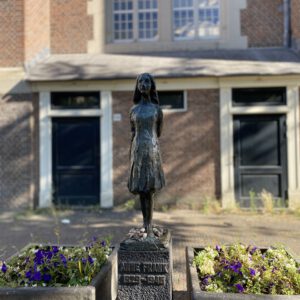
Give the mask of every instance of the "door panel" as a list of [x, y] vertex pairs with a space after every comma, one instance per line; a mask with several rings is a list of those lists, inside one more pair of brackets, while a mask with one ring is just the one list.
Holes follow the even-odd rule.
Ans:
[[[234, 116], [234, 153], [235, 175], [235, 191], [236, 197], [241, 206], [249, 207], [250, 203], [250, 192], [254, 192], [257, 196], [263, 189], [271, 193], [276, 198], [287, 199], [287, 165], [286, 142], [286, 123], [285, 116], [281, 115], [259, 115], [243, 116]], [[262, 205], [257, 198], [257, 204]]]
[[53, 179], [54, 201], [56, 204], [79, 205], [90, 205], [99, 204], [100, 186], [100, 137], [99, 118], [52, 118], [53, 138]]

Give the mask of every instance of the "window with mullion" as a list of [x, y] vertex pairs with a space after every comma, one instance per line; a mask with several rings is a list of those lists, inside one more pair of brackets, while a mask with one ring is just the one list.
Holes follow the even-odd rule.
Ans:
[[158, 33], [158, 15], [157, 0], [138, 0], [138, 38], [141, 40], [149, 40], [154, 39], [157, 37]]
[[219, 37], [220, 16], [220, 0], [173, 0], [173, 17], [174, 39], [186, 39]]
[[114, 34], [114, 40], [132, 40], [133, 38], [133, 0], [114, 0]]
[[198, 36], [201, 38], [211, 37], [215, 37], [219, 36], [220, 17], [219, 10], [220, 10], [219, 5], [220, 5], [219, 0], [198, 0], [198, 27], [197, 25]]
[[173, 0], [173, 11], [174, 33], [174, 37], [177, 39], [192, 39], [195, 37], [194, 14], [194, 0]]
[[113, 4], [114, 20], [114, 41], [139, 40], [151, 40], [155, 39], [158, 35], [158, 5], [157, 0], [114, 0]]

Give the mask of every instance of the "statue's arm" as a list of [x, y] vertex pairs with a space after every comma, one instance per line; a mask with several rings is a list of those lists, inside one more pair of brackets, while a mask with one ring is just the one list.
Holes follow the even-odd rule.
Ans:
[[158, 106], [158, 113], [157, 128], [157, 136], [160, 137], [162, 131], [163, 123], [163, 114], [162, 110], [160, 106]]
[[132, 109], [130, 112], [130, 119], [131, 133], [131, 144], [135, 136], [135, 126], [134, 122], [132, 118]]
[[135, 125], [132, 118], [132, 110], [131, 109], [129, 115], [130, 117], [131, 136], [131, 139], [129, 153], [129, 160], [131, 157], [132, 141], [133, 141], [135, 134]]

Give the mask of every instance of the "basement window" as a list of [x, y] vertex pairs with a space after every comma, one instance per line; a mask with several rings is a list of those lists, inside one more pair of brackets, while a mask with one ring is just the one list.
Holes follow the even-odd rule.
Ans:
[[158, 94], [160, 105], [163, 110], [172, 111], [186, 111], [186, 93], [183, 91], [160, 91], [162, 92], [158, 92]]
[[51, 93], [51, 108], [54, 109], [99, 109], [100, 107], [100, 93], [98, 92], [55, 92]]

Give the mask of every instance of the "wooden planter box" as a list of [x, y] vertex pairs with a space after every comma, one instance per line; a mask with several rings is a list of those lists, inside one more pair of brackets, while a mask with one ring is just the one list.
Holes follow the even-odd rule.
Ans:
[[[197, 271], [196, 267], [193, 266], [193, 262], [195, 250], [198, 251], [204, 250], [204, 247], [198, 247], [194, 248], [190, 247], [186, 247], [186, 256], [187, 278], [187, 287], [189, 296], [191, 300], [204, 300], [202, 299], [211, 300], [225, 300], [229, 299], [236, 300], [292, 300], [300, 300], [300, 295], [287, 296], [281, 295], [259, 295], [249, 294], [227, 293], [218, 293], [206, 292], [201, 290]], [[297, 262], [300, 262], [300, 261], [296, 259]]]
[[[9, 288], [0, 288], [0, 300], [115, 300], [117, 296], [117, 253], [118, 249], [114, 248], [106, 263], [102, 267], [100, 271], [92, 281], [89, 286], [77, 287], [31, 287]], [[24, 250], [34, 245], [31, 244], [22, 249], [20, 253]]]

